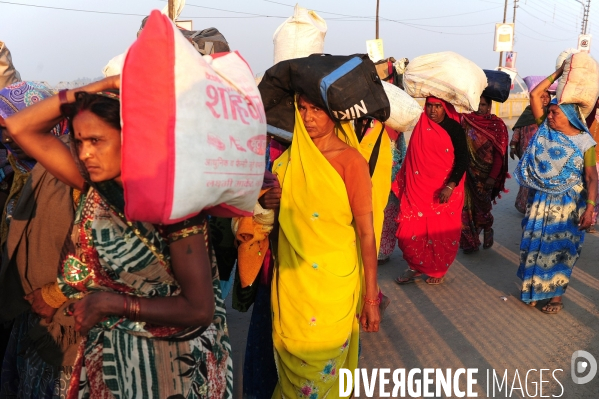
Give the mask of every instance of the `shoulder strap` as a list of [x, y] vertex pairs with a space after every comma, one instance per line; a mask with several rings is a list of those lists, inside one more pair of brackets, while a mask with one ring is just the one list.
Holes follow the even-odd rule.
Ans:
[[370, 176], [372, 177], [374, 173], [378, 159], [383, 134], [385, 129], [385, 125], [381, 123], [381, 129], [379, 133], [379, 135], [375, 144], [369, 160], [369, 168]]

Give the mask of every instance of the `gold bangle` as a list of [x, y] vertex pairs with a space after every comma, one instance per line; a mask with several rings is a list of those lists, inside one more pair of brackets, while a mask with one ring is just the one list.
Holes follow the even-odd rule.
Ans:
[[455, 189], [451, 187], [452, 186], [447, 185], [444, 187], [448, 188], [453, 191]]
[[550, 75], [547, 77], [547, 81], [548, 79], [552, 85], [553, 84], [555, 80], [552, 76], [554, 74]]
[[596, 206], [596, 205], [595, 201], [588, 199], [586, 201], [587, 204], [593, 205], [591, 206]]
[[53, 282], [45, 285], [41, 288], [41, 294], [42, 298], [46, 304], [53, 308], [57, 309], [61, 307], [68, 299], [62, 292], [59, 287], [57, 282]]

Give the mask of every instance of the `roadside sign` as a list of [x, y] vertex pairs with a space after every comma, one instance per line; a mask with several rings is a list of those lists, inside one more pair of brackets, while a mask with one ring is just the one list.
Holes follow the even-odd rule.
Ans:
[[580, 34], [578, 38], [578, 49], [579, 51], [590, 52], [591, 39], [591, 35], [589, 34]]
[[494, 46], [493, 50], [496, 52], [500, 52], [513, 51], [514, 29], [514, 23], [496, 23], [494, 42]]

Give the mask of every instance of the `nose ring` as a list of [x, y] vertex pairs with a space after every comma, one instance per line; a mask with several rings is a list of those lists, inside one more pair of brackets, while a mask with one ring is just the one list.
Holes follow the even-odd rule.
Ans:
[[86, 158], [90, 158], [91, 156], [89, 152], [88, 151], [85, 155]]

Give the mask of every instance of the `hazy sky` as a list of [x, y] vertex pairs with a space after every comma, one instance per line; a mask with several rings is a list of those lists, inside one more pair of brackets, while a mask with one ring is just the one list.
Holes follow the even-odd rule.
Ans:
[[[52, 84], [83, 77], [97, 78], [106, 64], [112, 57], [121, 53], [134, 41], [142, 18], [153, 9], [161, 9], [167, 1], [151, 0], [0, 0], [0, 40], [4, 41], [13, 54], [13, 60], [23, 79], [48, 81]], [[483, 68], [490, 69], [498, 65], [498, 54], [492, 51], [494, 24], [503, 20], [504, 0], [380, 0], [380, 36], [384, 41], [385, 56], [414, 58], [419, 55], [450, 50], [469, 58]], [[275, 30], [293, 11], [293, 0], [188, 0], [180, 19], [192, 19], [196, 30], [214, 26], [224, 34], [232, 49], [238, 50], [251, 65], [256, 75], [272, 65], [273, 55], [272, 37]], [[516, 37], [517, 65], [520, 75], [547, 75], [552, 72], [557, 55], [566, 48], [576, 47], [582, 16], [582, 5], [575, 0], [519, 0], [516, 18]], [[377, 0], [302, 0], [299, 5], [317, 11], [328, 23], [325, 52], [333, 54], [365, 53], [365, 41], [375, 37], [374, 17]], [[590, 8], [589, 34], [598, 26], [599, 3]], [[508, 0], [507, 22], [512, 22], [514, 0]], [[105, 13], [76, 12], [63, 9], [91, 10]], [[62, 10], [27, 6], [17, 4], [63, 8]], [[599, 36], [591, 48], [599, 49]], [[117, 15], [109, 13], [138, 14], [134, 15]]]

